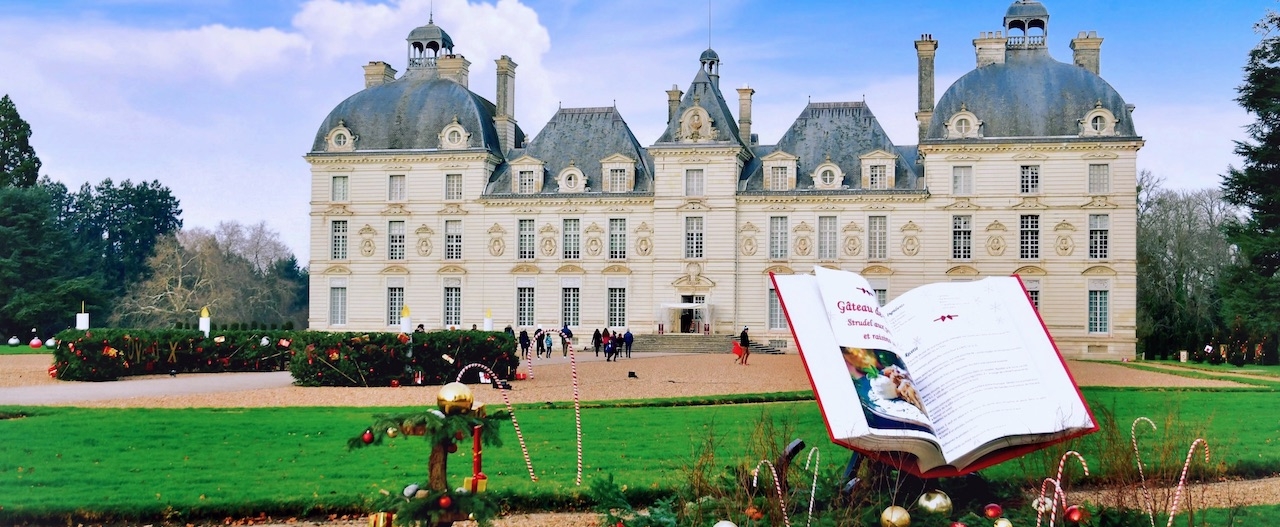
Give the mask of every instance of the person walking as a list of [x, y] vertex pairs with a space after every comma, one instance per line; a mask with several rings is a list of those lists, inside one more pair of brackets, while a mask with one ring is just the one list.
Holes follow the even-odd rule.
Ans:
[[602, 334], [602, 340], [603, 346], [605, 351], [606, 361], [610, 361], [614, 358], [612, 345], [610, 331], [606, 328]]
[[626, 358], [631, 359], [631, 351], [634, 338], [633, 334], [630, 331], [627, 327], [623, 337], [623, 341], [625, 349]]
[[544, 334], [544, 340], [545, 346], [546, 358], [550, 359], [553, 348], [553, 341], [552, 332], [546, 331]]
[[530, 338], [527, 330], [522, 329], [519, 334], [518, 339], [521, 352], [521, 359], [528, 359], [528, 354], [530, 346]]
[[533, 335], [534, 341], [536, 348], [536, 358], [541, 358], [545, 348], [545, 342], [543, 337], [544, 333], [543, 327], [539, 323]]
[[570, 340], [574, 337], [566, 322], [561, 329], [560, 334], [561, 332], [562, 352], [563, 356], [567, 356], [568, 348]]
[[600, 329], [596, 329], [593, 334], [592, 339], [592, 345], [593, 345], [596, 357], [599, 357], [601, 349], [603, 343], [602, 336]]
[[739, 336], [739, 342], [742, 352], [740, 363], [743, 365], [747, 365], [750, 352], [749, 343], [748, 327], [744, 326], [742, 331]]

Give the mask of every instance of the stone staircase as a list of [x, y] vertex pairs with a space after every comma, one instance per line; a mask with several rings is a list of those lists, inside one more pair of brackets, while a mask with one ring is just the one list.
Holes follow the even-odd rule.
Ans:
[[[667, 334], [645, 334], [634, 336], [633, 352], [703, 353], [728, 353], [732, 351], [732, 343], [737, 339], [737, 335]], [[766, 342], [751, 340], [751, 353], [784, 354], [783, 350], [771, 346]]]

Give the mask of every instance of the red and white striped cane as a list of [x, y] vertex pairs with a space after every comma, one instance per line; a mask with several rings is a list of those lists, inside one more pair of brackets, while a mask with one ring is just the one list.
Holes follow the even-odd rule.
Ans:
[[[531, 480], [536, 482], [537, 480], [529, 455], [527, 447], [513, 409], [507, 394], [508, 389], [500, 389], [506, 407], [511, 416], [512, 423], [521, 447], [522, 452]], [[500, 379], [489, 367], [476, 363], [471, 363], [462, 368], [459, 372], [456, 381], [460, 383], [464, 374], [471, 369], [480, 369], [486, 371], [496, 383]]]
[[571, 341], [561, 331], [561, 336], [567, 343], [571, 364], [575, 416], [577, 451], [577, 471], [575, 485], [580, 486], [582, 478], [582, 432], [580, 415], [579, 392], [579, 384], [578, 375], [576, 367], [576, 355], [574, 347]]

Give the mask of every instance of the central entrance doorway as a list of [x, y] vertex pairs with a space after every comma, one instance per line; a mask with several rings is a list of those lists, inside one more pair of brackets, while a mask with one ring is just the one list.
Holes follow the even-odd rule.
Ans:
[[[701, 309], [690, 309], [686, 308], [681, 310], [680, 321], [680, 333], [701, 333], [704, 322], [703, 316], [705, 312]], [[706, 300], [704, 295], [682, 295], [681, 302], [685, 304], [705, 304]]]

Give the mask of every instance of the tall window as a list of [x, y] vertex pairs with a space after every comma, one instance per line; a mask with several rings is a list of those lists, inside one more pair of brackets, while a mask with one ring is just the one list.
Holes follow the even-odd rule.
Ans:
[[349, 197], [348, 188], [348, 176], [333, 176], [331, 182], [331, 201], [339, 202], [344, 201], [348, 201]]
[[973, 194], [973, 166], [955, 166], [952, 170], [952, 194], [962, 196]]
[[535, 192], [535, 171], [520, 171], [518, 177], [518, 192], [521, 194], [531, 194]]
[[886, 259], [888, 252], [888, 239], [887, 216], [868, 216], [868, 258], [873, 259]]
[[869, 188], [876, 190], [884, 190], [888, 188], [888, 182], [886, 166], [884, 165], [869, 165]]
[[627, 183], [626, 179], [627, 171], [624, 169], [610, 169], [609, 174], [610, 192], [627, 192]]
[[517, 326], [532, 326], [535, 322], [535, 314], [534, 310], [535, 302], [535, 291], [533, 287], [517, 287]]
[[445, 179], [445, 200], [461, 200], [463, 196], [462, 174], [446, 174]]
[[786, 217], [776, 217], [770, 217], [769, 240], [769, 257], [772, 259], [786, 259], [789, 253], [788, 249], [789, 239], [789, 219]]
[[685, 171], [685, 196], [703, 196], [705, 191], [704, 182], [704, 171], [701, 169], [689, 169]]
[[1040, 238], [1039, 215], [1022, 215], [1020, 218], [1020, 258], [1027, 259], [1036, 259], [1040, 258]]
[[345, 325], [347, 322], [347, 289], [344, 285], [343, 287], [331, 287], [329, 293], [329, 325]]
[[581, 237], [580, 220], [575, 218], [562, 219], [562, 236], [563, 258], [568, 259], [576, 259], [580, 258], [581, 243]]
[[818, 255], [819, 259], [836, 259], [838, 254], [837, 241], [837, 218], [834, 216], [818, 216]]
[[519, 259], [533, 259], [535, 256], [535, 243], [534, 220], [530, 219], [522, 219], [518, 221], [518, 230], [517, 251]]
[[404, 201], [406, 198], [406, 177], [403, 175], [390, 175], [388, 181], [388, 201]]
[[446, 327], [453, 326], [461, 326], [461, 287], [453, 286], [447, 286], [444, 288], [443, 311], [443, 322]]
[[404, 287], [387, 287], [387, 325], [399, 325], [401, 312], [404, 305]]
[[348, 222], [345, 220], [334, 220], [331, 224], [331, 259], [336, 260], [348, 259]]
[[776, 291], [771, 284], [768, 291], [767, 307], [768, 309], [768, 329], [773, 330], [783, 330], [787, 329], [786, 318]]
[[958, 215], [953, 217], [953, 259], [970, 259], [972, 255], [972, 217], [968, 215]]
[[576, 287], [564, 287], [562, 290], [562, 297], [561, 304], [562, 308], [561, 319], [565, 325], [572, 326], [576, 326], [580, 324], [580, 289]]
[[405, 221], [390, 221], [388, 224], [388, 260], [404, 260], [406, 255], [405, 238]]
[[1091, 214], [1089, 217], [1089, 258], [1094, 259], [1108, 259], [1109, 215], [1103, 214]]
[[1033, 194], [1040, 192], [1039, 165], [1025, 165], [1020, 167], [1020, 192], [1024, 194]]
[[1089, 280], [1088, 301], [1088, 333], [1109, 333], [1109, 284], [1104, 280]]
[[875, 288], [874, 291], [878, 304], [883, 305], [887, 304], [887, 289], [881, 288]]
[[627, 325], [626, 320], [626, 288], [616, 287], [610, 287], [607, 292], [608, 298], [608, 305], [607, 310], [608, 314], [607, 325], [611, 327], [623, 327]]
[[447, 220], [445, 223], [445, 250], [444, 259], [449, 260], [457, 260], [462, 258], [462, 220]]
[[703, 258], [703, 217], [685, 217], [685, 243], [684, 254], [685, 258]]
[[609, 220], [609, 259], [626, 259], [626, 244], [627, 240], [626, 231], [626, 220], [619, 218], [613, 218]]
[[1090, 164], [1088, 171], [1088, 191], [1092, 194], [1102, 194], [1110, 192], [1110, 176], [1109, 165], [1105, 164]]
[[770, 190], [788, 190], [788, 171], [786, 166], [775, 166], [771, 167], [770, 176]]
[[1040, 279], [1025, 279], [1023, 282], [1028, 294], [1030, 300], [1034, 309], [1038, 311], [1039, 307], [1041, 286]]

